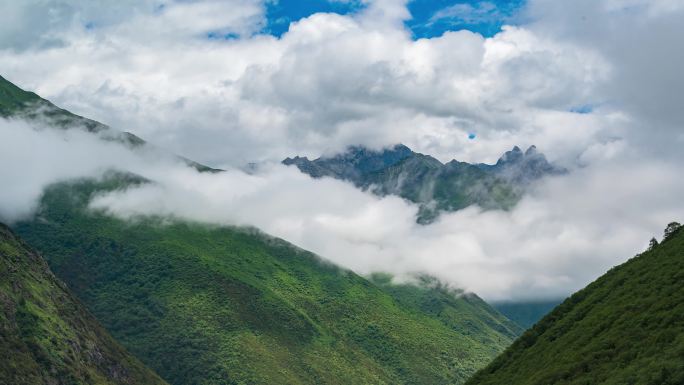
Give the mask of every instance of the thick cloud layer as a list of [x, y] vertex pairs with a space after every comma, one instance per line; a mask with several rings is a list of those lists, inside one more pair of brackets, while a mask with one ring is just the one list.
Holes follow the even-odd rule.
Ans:
[[421, 270], [492, 299], [549, 297], [568, 294], [645, 247], [668, 221], [684, 218], [679, 197], [684, 191], [678, 166], [682, 163], [682, 85], [684, 8], [677, 0], [585, 0], [569, 2], [530, 0], [518, 26], [509, 26], [491, 39], [466, 31], [447, 33], [438, 38], [413, 40], [402, 22], [410, 17], [402, 0], [375, 0], [355, 15], [317, 14], [297, 22], [280, 39], [257, 33], [264, 24], [263, 3], [258, 0], [142, 2], [89, 2], [50, 0], [17, 2], [0, 0], [1, 21], [0, 26], [0, 74], [76, 112], [102, 121], [211, 166], [234, 167], [255, 161], [276, 161], [295, 154], [314, 156], [357, 144], [379, 147], [400, 142], [444, 160], [492, 161], [511, 146], [535, 144], [550, 157], [574, 169], [569, 176], [545, 182], [511, 212], [480, 212], [476, 207], [448, 215], [429, 227], [414, 224], [415, 207], [395, 198], [378, 199], [333, 180], [316, 181], [276, 164], [253, 176], [236, 171], [204, 176], [174, 163], [120, 154], [121, 149], [78, 134], [34, 132], [14, 123], [1, 123], [1, 177], [14, 183], [0, 192], [0, 215], [9, 219], [28, 214], [45, 183], [81, 175], [94, 175], [114, 166], [143, 174], [158, 183], [118, 195], [100, 197], [94, 205], [125, 217], [140, 214], [172, 214], [195, 220], [253, 225], [359, 272], [386, 270], [402, 275]]
[[[403, 1], [374, 1], [358, 15], [315, 14], [294, 24], [281, 39], [265, 35], [225, 40], [205, 38], [223, 25], [222, 30], [248, 30], [249, 21], [258, 24], [258, 7], [249, 7], [247, 2], [174, 2], [160, 9], [149, 6], [131, 8], [129, 19], [113, 19], [88, 30], [77, 23], [71, 29], [59, 29], [65, 46], [16, 52], [7, 45], [0, 71], [21, 85], [35, 90], [72, 110], [129, 131], [202, 162], [217, 166], [236, 165], [257, 160], [278, 160], [294, 154], [314, 155], [341, 149], [350, 144], [381, 146], [401, 142], [447, 161], [453, 157], [472, 161], [495, 160], [496, 156], [514, 145], [536, 144], [555, 158], [570, 158], [595, 138], [596, 130], [568, 110], [594, 101], [596, 89], [608, 76], [612, 67], [598, 52], [570, 43], [562, 43], [522, 28], [509, 27], [490, 40], [467, 31], [451, 32], [436, 38], [413, 41], [401, 22], [409, 17]], [[216, 9], [209, 18], [202, 10], [224, 4], [225, 10]], [[478, 140], [468, 140], [469, 133], [476, 133]], [[572, 137], [563, 133], [572, 129]]]
[[313, 251], [334, 262], [362, 274], [378, 271], [395, 273], [401, 280], [419, 272], [431, 274], [452, 285], [473, 291], [491, 300], [553, 298], [565, 295], [583, 286], [612, 266], [643, 249], [652, 235], [657, 235], [665, 223], [675, 217], [684, 217], [684, 211], [678, 198], [684, 194], [684, 181], [675, 177], [680, 170], [667, 162], [643, 161], [638, 154], [626, 153], [618, 143], [599, 150], [591, 165], [564, 177], [550, 180], [521, 202], [513, 212], [493, 211], [483, 212], [475, 207], [443, 216], [438, 222], [426, 226], [415, 224], [416, 206], [395, 197], [380, 198], [360, 191], [349, 184], [332, 179], [314, 180], [296, 170], [278, 164], [266, 165], [254, 175], [232, 170], [219, 174], [199, 173], [167, 156], [141, 151], [133, 152], [114, 142], [106, 142], [93, 135], [77, 131], [35, 130], [23, 123], [1, 121], [0, 125], [1, 149], [0, 179], [13, 182], [0, 191], [0, 219], [15, 220], [31, 213], [43, 188], [51, 183], [83, 176], [97, 177], [109, 169], [129, 170], [156, 182], [141, 187], [100, 196], [92, 203], [92, 207], [130, 220], [140, 215], [169, 215], [190, 220], [221, 224], [254, 226]]

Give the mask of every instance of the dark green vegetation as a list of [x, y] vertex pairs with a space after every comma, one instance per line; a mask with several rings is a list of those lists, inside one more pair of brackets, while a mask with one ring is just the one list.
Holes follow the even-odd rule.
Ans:
[[523, 332], [522, 328], [491, 307], [476, 295], [448, 287], [434, 278], [427, 276], [416, 276], [416, 282], [412, 282], [403, 284], [393, 283], [391, 275], [380, 273], [375, 273], [370, 276], [371, 281], [393, 297], [397, 302], [405, 306], [418, 309], [422, 312], [438, 319], [451, 328], [463, 334], [475, 336], [481, 334], [488, 335], [492, 328], [505, 336], [514, 338]]
[[623, 384], [684, 385], [684, 230], [674, 222], [668, 228], [665, 240], [644, 253], [613, 269], [584, 289], [574, 294], [524, 334], [503, 354], [469, 381], [469, 385], [493, 384]]
[[503, 155], [495, 165], [473, 164], [453, 160], [445, 164], [430, 156], [414, 152], [404, 145], [397, 145], [390, 149], [375, 151], [360, 147], [351, 147], [345, 153], [330, 157], [322, 157], [312, 161], [305, 157], [286, 158], [282, 163], [286, 165], [295, 165], [303, 172], [315, 178], [328, 177], [349, 181], [360, 188], [369, 190], [378, 195], [397, 195], [412, 202], [420, 204], [419, 223], [430, 223], [443, 211], [455, 211], [476, 204], [485, 209], [510, 209], [516, 204], [530, 183], [547, 175], [561, 174], [566, 171], [548, 163], [544, 155], [537, 152], [536, 147], [532, 146], [524, 153], [517, 147]]
[[169, 382], [178, 385], [251, 383], [270, 384], [361, 384], [444, 384], [461, 383], [504, 349], [520, 331], [516, 326], [474, 295], [458, 296], [435, 287], [393, 286], [385, 281], [377, 285], [359, 276], [326, 263], [314, 255], [252, 230], [208, 226], [150, 218], [127, 222], [85, 209], [88, 201], [96, 192], [145, 182], [118, 174], [98, 183], [90, 180], [52, 186], [45, 194], [35, 219], [16, 224], [15, 229], [46, 256], [52, 268], [74, 291], [118, 341]]
[[534, 301], [516, 302], [506, 302], [492, 303], [493, 307], [508, 318], [525, 329], [527, 329], [531, 327], [563, 301], [559, 299], [559, 300]]
[[0, 384], [14, 385], [61, 384], [135, 384], [145, 385], [164, 384], [161, 379], [118, 345], [85, 308], [51, 272], [43, 259], [20, 240], [6, 227], [0, 223], [0, 326]]

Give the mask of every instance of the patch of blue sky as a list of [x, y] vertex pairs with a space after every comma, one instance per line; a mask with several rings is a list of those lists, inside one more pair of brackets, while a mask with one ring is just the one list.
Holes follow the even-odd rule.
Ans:
[[266, 33], [279, 37], [289, 30], [289, 24], [316, 13], [335, 13], [344, 15], [356, 12], [365, 7], [361, 0], [267, 0], [266, 5], [266, 14], [267, 24], [262, 32]]
[[526, 0], [412, 0], [408, 6], [413, 19], [406, 21], [407, 27], [411, 30], [415, 38], [429, 38], [441, 35], [448, 31], [468, 30], [482, 35], [486, 37], [490, 37], [501, 31], [502, 26], [506, 24], [515, 24], [516, 16], [525, 4]]
[[[409, 0], [408, 7], [412, 17], [405, 22], [406, 27], [410, 30], [415, 38], [429, 38], [439, 36], [448, 31], [469, 30], [490, 37], [501, 31], [501, 27], [505, 24], [514, 24], [518, 13], [525, 4], [526, 0]], [[366, 7], [365, 2], [361, 0], [265, 0], [266, 24], [261, 33], [269, 34], [279, 37], [288, 31], [290, 24], [316, 13], [335, 13], [343, 15], [357, 13]]]
[[570, 112], [574, 113], [583, 114], [587, 114], [592, 113], [594, 109], [594, 105], [590, 104], [585, 104], [583, 105], [575, 106], [570, 109]]
[[228, 33], [212, 32], [208, 32], [206, 35], [207, 39], [212, 40], [232, 40], [239, 39], [240, 35], [236, 33], [232, 32]]

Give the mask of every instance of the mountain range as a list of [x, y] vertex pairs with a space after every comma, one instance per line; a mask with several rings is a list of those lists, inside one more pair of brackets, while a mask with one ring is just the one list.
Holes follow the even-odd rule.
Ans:
[[567, 170], [549, 163], [544, 155], [531, 145], [524, 153], [518, 146], [507, 152], [494, 164], [474, 164], [453, 160], [447, 163], [443, 163], [431, 156], [415, 152], [406, 146], [399, 144], [389, 148], [374, 150], [359, 146], [351, 146], [343, 153], [328, 157], [321, 157], [313, 160], [303, 157], [286, 158], [282, 164], [295, 166], [301, 171], [315, 178], [329, 177], [347, 181], [362, 189], [381, 196], [396, 195], [419, 205], [420, 209], [417, 219], [419, 223], [429, 223], [436, 219], [440, 213], [456, 211], [472, 205], [477, 205], [485, 209], [510, 209], [517, 203], [530, 184], [546, 176], [565, 174]]
[[[473, 294], [452, 289], [426, 278], [413, 285], [394, 285], [389, 279], [367, 279], [331, 264], [320, 257], [254, 229], [213, 226], [166, 218], [145, 218], [130, 222], [89, 209], [89, 203], [96, 194], [153, 182], [123, 170], [111, 170], [103, 178], [62, 181], [46, 188], [34, 216], [13, 224], [13, 229], [29, 244], [41, 252], [50, 267], [106, 329], [126, 349], [170, 384], [358, 384], [440, 384], [461, 383], [507, 347], [523, 330]], [[3, 80], [0, 103], [6, 116], [44, 122], [31, 103], [47, 104]], [[95, 134], [112, 129], [98, 123], [95, 127], [55, 124], [61, 129], [84, 129]], [[148, 145], [142, 140], [135, 146], [122, 141], [132, 152]], [[67, 112], [56, 112], [70, 118], [77, 116]]]
[[[390, 275], [379, 273], [364, 277], [330, 263], [318, 256], [253, 228], [218, 226], [154, 216], [127, 221], [90, 208], [89, 203], [99, 194], [156, 182], [117, 168], [99, 177], [61, 181], [46, 188], [33, 215], [7, 227], [0, 224], [0, 384], [155, 384], [192, 385], [237, 384], [550, 384], [631, 384], [676, 385], [684, 383], [684, 229], [677, 223], [670, 224], [661, 243], [653, 240], [648, 250], [610, 271], [554, 308], [537, 323], [535, 319], [553, 305], [537, 303], [533, 314], [513, 305], [507, 311], [533, 327], [525, 331], [477, 296], [446, 285], [428, 276], [418, 276], [415, 283], [395, 283]], [[549, 163], [533, 146], [525, 152], [516, 147], [492, 165], [451, 162], [445, 164], [399, 145], [379, 152], [356, 146], [337, 156], [317, 159], [293, 158], [285, 161], [312, 176], [340, 178], [379, 195], [395, 194], [421, 205], [421, 221], [430, 222], [440, 213], [476, 204], [491, 209], [510, 208], [533, 182], [566, 171]], [[73, 114], [0, 78], [0, 113], [4, 118], [22, 119], [64, 129], [84, 129], [106, 140], [118, 140], [132, 152], [153, 146], [101, 124]], [[201, 171], [221, 171], [178, 157]]]

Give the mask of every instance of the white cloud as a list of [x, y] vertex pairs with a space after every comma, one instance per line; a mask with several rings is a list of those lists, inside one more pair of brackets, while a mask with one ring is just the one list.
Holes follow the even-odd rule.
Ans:
[[[315, 14], [294, 24], [281, 40], [262, 35], [230, 41], [217, 41], [198, 38], [202, 30], [214, 30], [224, 19], [228, 29], [250, 29], [241, 25], [258, 20], [258, 6], [245, 6], [227, 16], [221, 11], [210, 11], [218, 2], [181, 3], [167, 6], [163, 13], [138, 11], [128, 20], [88, 31], [80, 29], [69, 32], [70, 44], [59, 48], [6, 54], [0, 69], [7, 77], [75, 111], [129, 131], [198, 160], [218, 166], [235, 165], [257, 160], [276, 160], [298, 153], [312, 154], [338, 150], [350, 144], [384, 145], [401, 142], [446, 160], [456, 157], [463, 160], [490, 161], [515, 144], [529, 144], [537, 136], [553, 136], [554, 127], [537, 127], [533, 137], [528, 136], [529, 121], [536, 118], [536, 109], [565, 112], [574, 106], [586, 104], [597, 85], [606, 78], [606, 65], [598, 54], [552, 41], [520, 28], [510, 28], [490, 40], [466, 31], [448, 33], [438, 38], [413, 41], [400, 22], [407, 17], [404, 1], [373, 1], [358, 15]], [[469, 131], [478, 133], [477, 145], [466, 139]], [[543, 150], [563, 158], [559, 148], [550, 147]]]
[[111, 140], [103, 140], [105, 132], [100, 136], [79, 129], [65, 130], [56, 130], [43, 127], [39, 124], [29, 124], [25, 122], [0, 119], [0, 180], [5, 181], [0, 189], [0, 220], [13, 221], [32, 214], [45, 187], [52, 183], [83, 177], [97, 177], [107, 170], [113, 168], [137, 170], [140, 164], [148, 163], [162, 165], [161, 160], [165, 159], [170, 164], [176, 163], [168, 156], [156, 151], [137, 154]]
[[495, 4], [487, 1], [481, 1], [474, 5], [467, 3], [458, 3], [447, 7], [438, 11], [430, 18], [430, 22], [434, 22], [446, 19], [456, 19], [460, 22], [471, 24], [486, 22], [493, 20], [497, 21], [502, 19], [503, 17]]
[[15, 220], [30, 214], [45, 186], [55, 182], [81, 177], [97, 177], [109, 169], [128, 170], [151, 180], [155, 183], [99, 196], [91, 205], [127, 219], [140, 215], [170, 215], [191, 220], [221, 224], [254, 226], [315, 252], [327, 259], [362, 274], [386, 270], [404, 278], [415, 272], [429, 273], [452, 285], [473, 291], [491, 300], [542, 298], [562, 296], [582, 287], [609, 268], [644, 248], [650, 237], [658, 234], [665, 223], [684, 216], [679, 198], [684, 192], [684, 183], [674, 162], [663, 160], [644, 160], [641, 153], [630, 152], [619, 142], [612, 142], [590, 150], [583, 158], [591, 160], [591, 165], [565, 177], [553, 179], [542, 185], [510, 212], [494, 211], [483, 212], [475, 207], [445, 215], [435, 223], [425, 226], [414, 223], [417, 207], [396, 197], [380, 198], [357, 189], [347, 183], [331, 179], [315, 180], [295, 170], [278, 164], [266, 165], [254, 175], [232, 170], [218, 174], [200, 173], [159, 152], [131, 151], [114, 142], [104, 142], [96, 136], [78, 130], [60, 131], [45, 129], [38, 131], [24, 123], [0, 121], [0, 179], [12, 182], [0, 191], [0, 219]]
[[92, 205], [127, 218], [139, 215], [165, 215], [223, 224], [252, 225], [313, 251], [338, 264], [362, 274], [378, 271], [388, 271], [404, 278], [415, 272], [425, 272], [453, 285], [471, 290], [490, 300], [552, 298], [563, 296], [584, 286], [609, 268], [644, 249], [650, 236], [659, 234], [664, 224], [684, 214], [677, 197], [684, 193], [684, 183], [676, 177], [678, 168], [666, 163], [642, 161], [627, 154], [621, 154], [578, 171], [570, 176], [551, 180], [532, 195], [526, 198], [511, 212], [494, 211], [482, 212], [476, 207], [445, 215], [436, 223], [424, 226], [415, 223], [416, 207], [395, 197], [378, 198], [355, 189], [351, 185], [331, 179], [313, 180], [291, 168], [275, 165], [255, 175], [248, 175], [233, 171], [220, 175], [203, 175], [188, 169], [177, 169], [152, 176], [159, 184], [101, 196]]

